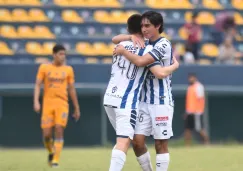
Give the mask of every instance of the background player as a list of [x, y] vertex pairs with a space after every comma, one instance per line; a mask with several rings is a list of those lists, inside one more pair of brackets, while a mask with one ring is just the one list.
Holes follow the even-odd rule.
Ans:
[[[36, 81], [34, 95], [34, 110], [39, 113], [41, 108], [39, 100], [40, 94], [41, 84], [44, 83], [44, 91], [41, 122], [41, 127], [43, 132], [44, 144], [49, 153], [48, 160], [52, 167], [58, 166], [61, 151], [62, 151], [64, 141], [63, 137], [64, 129], [67, 125], [69, 108], [68, 101], [68, 97], [67, 88], [68, 90], [74, 106], [74, 112], [73, 116], [77, 122], [80, 116], [80, 111], [75, 88], [74, 83], [74, 74], [73, 70], [71, 66], [66, 66], [65, 63], [66, 53], [65, 48], [61, 45], [55, 45], [53, 48], [53, 63], [47, 64], [42, 64], [39, 68], [36, 78]], [[52, 134], [53, 128], [55, 128], [55, 139], [53, 145]]]
[[192, 130], [195, 130], [200, 133], [200, 135], [203, 139], [204, 140], [204, 144], [208, 144], [209, 143], [209, 139], [204, 128], [203, 120], [203, 116], [205, 108], [205, 93], [203, 84], [199, 82], [196, 75], [194, 73], [190, 73], [188, 76], [188, 81], [189, 85], [187, 89], [186, 99], [186, 103], [185, 110], [186, 108], [185, 117], [185, 132], [184, 134], [185, 138], [185, 142], [187, 146], [191, 144], [192, 133]]
[[[138, 67], [130, 62], [123, 56], [113, 56], [113, 62], [111, 76], [104, 98], [104, 106], [110, 121], [112, 125], [116, 130], [117, 140], [116, 144], [112, 152], [110, 171], [119, 171], [123, 168], [126, 158], [126, 153], [130, 144], [130, 140], [132, 140], [134, 135], [134, 130], [136, 125], [136, 121], [138, 105], [138, 100], [142, 85], [144, 81], [147, 72], [147, 68], [143, 67]], [[141, 15], [137, 14], [131, 16], [128, 20], [128, 29], [129, 33], [142, 37], [140, 25], [141, 21]], [[120, 42], [126, 49], [132, 53], [135, 53], [139, 55], [142, 55], [152, 50], [152, 46], [148, 45], [145, 49], [140, 49], [137, 47], [133, 47], [133, 43], [129, 41]], [[168, 75], [178, 68], [178, 64], [176, 60], [173, 65], [163, 68], [159, 66], [158, 71], [162, 73], [160, 76], [167, 74]], [[153, 69], [155, 64], [149, 64], [148, 68], [152, 67]]]
[[[139, 122], [136, 128], [135, 135], [133, 142], [134, 151], [141, 166], [144, 171], [152, 170], [150, 156], [147, 150], [145, 143], [145, 136], [149, 136], [152, 132], [155, 140], [155, 146], [157, 155], [156, 158], [156, 171], [167, 171], [169, 163], [168, 139], [173, 136], [172, 125], [173, 112], [174, 108], [174, 103], [171, 90], [171, 75], [163, 79], [158, 79], [150, 72], [147, 77], [142, 94], [142, 102], [139, 107], [139, 114], [142, 119], [138, 118]], [[153, 62], [158, 67], [171, 65], [172, 61], [172, 48], [170, 43], [167, 39], [159, 37], [163, 30], [163, 18], [161, 14], [153, 11], [148, 11], [142, 15], [142, 32], [145, 38], [149, 39], [151, 45], [153, 45], [153, 49], [148, 53], [142, 56], [140, 56], [133, 54], [128, 51], [122, 46], [116, 47], [115, 53], [120, 55], [124, 55], [127, 59], [136, 65], [141, 66], [145, 66]], [[123, 40], [126, 38], [124, 36]]]

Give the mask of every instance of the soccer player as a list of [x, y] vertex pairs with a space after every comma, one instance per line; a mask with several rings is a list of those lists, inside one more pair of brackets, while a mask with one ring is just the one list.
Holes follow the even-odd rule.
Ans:
[[[129, 61], [123, 56], [117, 55], [119, 56], [113, 56], [113, 61], [111, 73], [111, 77], [104, 97], [104, 104], [106, 112], [110, 121], [116, 132], [117, 137], [115, 146], [112, 151], [112, 155], [111, 160], [110, 167], [109, 171], [121, 171], [124, 165], [126, 158], [126, 154], [130, 144], [130, 142], [133, 138], [136, 121], [138, 110], [139, 95], [144, 81], [148, 72], [147, 68], [154, 72], [155, 75], [162, 78], [170, 74], [178, 68], [178, 62], [175, 60], [173, 64], [169, 66], [165, 67], [158, 66], [157, 63], [152, 62], [145, 67], [139, 67], [133, 64]], [[140, 23], [141, 25], [141, 15], [135, 14], [128, 18], [128, 33], [137, 35], [138, 37], [142, 37]], [[131, 53], [141, 56], [147, 53], [152, 50], [152, 45], [149, 45], [142, 49], [137, 47], [134, 47], [132, 42], [128, 40], [120, 43], [126, 49]]]
[[191, 143], [192, 133], [190, 132], [194, 130], [197, 132], [199, 132], [204, 141], [204, 145], [209, 143], [209, 139], [204, 128], [203, 120], [205, 105], [205, 93], [203, 84], [199, 81], [195, 73], [191, 73], [188, 75], [188, 79], [189, 85], [187, 89], [185, 111], [185, 134], [184, 132], [186, 146], [187, 145], [188, 147]]
[[[60, 155], [63, 147], [64, 139], [64, 130], [67, 124], [68, 118], [69, 107], [68, 102], [68, 94], [67, 89], [72, 100], [74, 107], [74, 112], [73, 116], [77, 122], [80, 116], [79, 104], [78, 103], [75, 86], [74, 85], [74, 73], [72, 67], [65, 65], [66, 55], [65, 48], [61, 45], [55, 45], [53, 48], [53, 62], [49, 64], [42, 64], [39, 68], [36, 78], [36, 81], [34, 93], [34, 110], [39, 113], [41, 108], [39, 100], [40, 94], [41, 84], [44, 83], [44, 90], [43, 101], [41, 122], [41, 126], [43, 134], [44, 144], [49, 153], [48, 158], [49, 164], [53, 167], [58, 167]], [[52, 138], [53, 134], [53, 128], [55, 137], [54, 142]]]
[[[174, 103], [172, 95], [171, 78], [171, 74], [163, 79], [158, 78], [157, 76], [150, 72], [149, 72], [143, 87], [142, 94], [140, 100], [141, 102], [139, 106], [139, 115], [134, 137], [133, 142], [133, 146], [137, 159], [141, 166], [144, 171], [151, 171], [152, 169], [150, 155], [147, 150], [145, 143], [145, 136], [153, 135], [155, 141], [156, 157], [156, 171], [167, 171], [168, 169], [170, 157], [169, 158], [168, 144], [168, 140], [173, 135], [172, 126], [172, 122], [174, 107]], [[124, 56], [130, 61], [134, 64], [138, 66], [145, 66], [151, 63], [154, 63], [154, 67], [169, 66], [172, 64], [172, 50], [171, 43], [165, 38], [160, 37], [160, 35], [163, 31], [163, 18], [161, 14], [153, 11], [147, 11], [142, 16], [142, 21], [141, 26], [142, 32], [145, 38], [149, 39], [150, 44], [154, 47], [152, 50], [144, 55], [140, 56], [136, 54], [131, 53], [122, 46], [121, 45], [117, 46], [115, 50], [115, 54]], [[122, 40], [129, 37], [130, 36], [123, 36]]]

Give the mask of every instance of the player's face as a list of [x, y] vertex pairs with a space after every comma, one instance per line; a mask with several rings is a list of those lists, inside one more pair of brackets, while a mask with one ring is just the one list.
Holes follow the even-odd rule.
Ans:
[[66, 54], [65, 50], [62, 50], [58, 51], [58, 52], [54, 54], [54, 61], [58, 64], [63, 64], [64, 63], [66, 58]]
[[197, 79], [193, 76], [189, 76], [188, 80], [189, 84], [193, 84], [196, 80]]
[[155, 36], [160, 32], [158, 31], [160, 26], [156, 27], [146, 18], [145, 17], [142, 21], [141, 25], [141, 29], [144, 37], [148, 39], [150, 39]]

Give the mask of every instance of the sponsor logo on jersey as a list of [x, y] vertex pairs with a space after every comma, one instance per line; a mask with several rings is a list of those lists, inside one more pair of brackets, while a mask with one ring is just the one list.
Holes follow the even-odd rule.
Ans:
[[168, 116], [163, 116], [165, 117], [156, 117], [155, 120], [158, 121], [168, 121], [169, 117], [168, 119]]
[[126, 45], [125, 48], [127, 50], [131, 52], [131, 53], [135, 53], [138, 48], [139, 47], [135, 47], [132, 45]]
[[122, 99], [122, 96], [114, 94], [106, 93], [105, 95], [116, 98], [118, 98]]
[[166, 122], [162, 122], [160, 123], [156, 123], [156, 126], [167, 126], [167, 123]]
[[166, 47], [164, 46], [168, 46], [165, 44], [163, 44], [163, 48], [162, 47], [157, 46], [154, 48], [164, 55], [166, 52], [164, 49], [162, 49]]
[[161, 133], [165, 136], [167, 135], [167, 130], [165, 130]]

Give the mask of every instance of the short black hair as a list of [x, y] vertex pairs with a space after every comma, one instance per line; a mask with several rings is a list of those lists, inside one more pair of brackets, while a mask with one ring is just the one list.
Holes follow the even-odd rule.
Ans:
[[139, 14], [134, 14], [130, 16], [127, 21], [128, 32], [131, 34], [139, 34], [137, 33], [141, 34], [141, 26], [142, 16]]
[[197, 78], [197, 77], [196, 73], [190, 72], [189, 74], [188, 72], [188, 77], [193, 77]]
[[53, 48], [53, 53], [57, 53], [62, 50], [66, 51], [64, 50], [66, 50], [64, 46], [60, 44], [56, 44]]
[[153, 11], [148, 11], [142, 14], [142, 19], [146, 18], [147, 19], [149, 20], [151, 24], [152, 24], [156, 27], [160, 25], [159, 32], [160, 33], [162, 33], [164, 29], [164, 24], [163, 17], [160, 13]]

